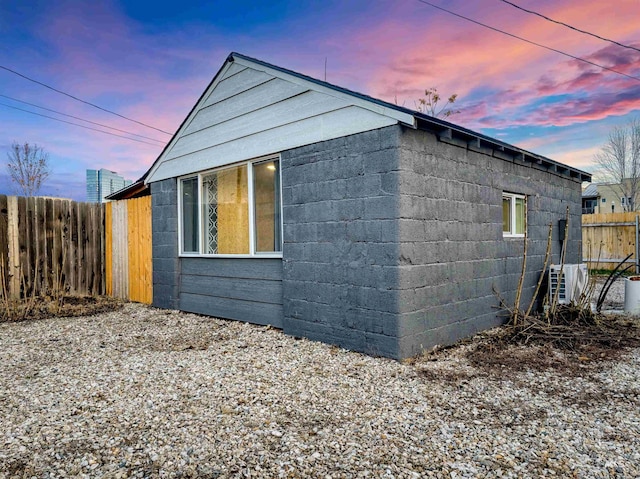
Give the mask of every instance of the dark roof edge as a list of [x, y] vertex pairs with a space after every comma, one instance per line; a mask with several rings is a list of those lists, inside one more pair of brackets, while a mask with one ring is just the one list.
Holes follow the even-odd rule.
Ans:
[[382, 100], [324, 81], [275, 65], [244, 55], [234, 52], [232, 52], [229, 56], [232, 62], [234, 57], [240, 58], [286, 74], [288, 74], [317, 85], [329, 88], [338, 92], [358, 98], [362, 100], [370, 102], [386, 108], [392, 109], [415, 117], [416, 111]]
[[145, 181], [149, 173], [154, 167], [200, 103], [205, 95], [218, 78], [227, 63], [233, 62], [236, 57], [301, 79], [360, 99], [390, 109], [413, 116], [440, 137], [449, 134], [475, 141], [480, 145], [482, 143], [493, 146], [500, 150], [505, 150], [522, 156], [524, 161], [528, 159], [533, 162], [544, 166], [548, 169], [553, 169], [555, 173], [582, 181], [592, 181], [592, 177], [589, 173], [517, 147], [493, 138], [443, 120], [391, 103], [341, 87], [312, 77], [235, 52], [231, 52], [225, 61], [198, 99], [151, 166], [139, 181]]
[[561, 176], [566, 176], [581, 182], [592, 182], [592, 174], [556, 161], [549, 158], [523, 149], [507, 143], [442, 120], [418, 113], [415, 114], [418, 119], [418, 128], [432, 131], [440, 141], [456, 144], [460, 146], [461, 141], [468, 148], [484, 149], [488, 148], [494, 150], [493, 156], [502, 157], [506, 155], [506, 159], [518, 160], [524, 163], [530, 163], [538, 166], [542, 169]]
[[148, 175], [171, 144], [176, 136], [181, 130], [194, 111], [206, 94], [211, 86], [212, 86], [217, 79], [228, 62], [233, 62], [233, 53], [231, 53], [208, 84], [198, 99], [190, 110], [174, 133], [152, 164], [145, 173], [141, 179], [146, 183], [146, 179]]
[[338, 86], [315, 78], [250, 57], [232, 51], [228, 59], [232, 61], [236, 57], [288, 74], [321, 86], [329, 88], [344, 94], [350, 95], [369, 102], [410, 115], [430, 125], [434, 131], [443, 130], [448, 130], [464, 137], [476, 139], [480, 142], [497, 147], [500, 150], [508, 150], [529, 158], [538, 164], [547, 165], [560, 174], [585, 181], [591, 181], [592, 177], [589, 173], [517, 147], [452, 123], [391, 103]]

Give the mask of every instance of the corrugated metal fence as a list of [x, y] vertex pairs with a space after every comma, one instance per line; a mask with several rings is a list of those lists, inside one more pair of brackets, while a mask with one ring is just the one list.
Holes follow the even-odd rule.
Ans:
[[623, 213], [607, 213], [582, 215], [582, 240], [583, 262], [589, 263], [589, 268], [612, 269], [628, 255], [633, 254], [626, 263], [636, 263], [637, 253], [636, 243], [637, 237], [637, 218], [640, 212], [625, 212]]
[[21, 197], [0, 195], [0, 282], [9, 297], [18, 298], [33, 294], [39, 294], [63, 288], [73, 293], [95, 295], [104, 293], [105, 285], [104, 281], [103, 240], [104, 210], [103, 205], [77, 202], [69, 200], [37, 197]]
[[105, 253], [106, 291], [108, 295], [139, 302], [150, 304], [152, 300], [152, 249], [151, 196], [117, 201], [106, 204], [105, 221], [106, 225], [105, 234]]

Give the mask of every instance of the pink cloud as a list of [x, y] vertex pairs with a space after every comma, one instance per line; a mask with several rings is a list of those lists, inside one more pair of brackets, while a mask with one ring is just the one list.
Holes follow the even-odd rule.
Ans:
[[600, 147], [589, 147], [591, 148], [579, 149], [572, 149], [568, 151], [564, 151], [552, 152], [550, 155], [553, 159], [560, 162], [577, 168], [584, 169], [591, 167], [593, 163], [593, 157], [600, 151]]
[[[459, 93], [459, 105], [463, 112], [454, 120], [475, 128], [492, 127], [497, 128], [518, 125], [562, 125], [593, 120], [626, 113], [638, 108], [638, 102], [633, 97], [636, 93], [634, 82], [523, 42], [470, 24], [445, 14], [431, 15], [428, 21], [424, 21], [430, 11], [427, 7], [404, 25], [393, 20], [382, 22], [377, 28], [353, 34], [357, 41], [368, 46], [363, 55], [367, 57], [374, 51], [384, 51], [369, 73], [369, 89], [373, 95], [392, 101], [396, 97], [408, 107], [414, 107], [414, 101], [421, 97], [426, 87], [437, 86], [442, 94]], [[572, 31], [529, 15], [519, 15], [510, 7], [486, 12], [480, 7], [462, 10], [454, 5], [449, 8], [534, 41], [564, 50], [629, 74], [639, 74], [640, 66], [637, 55], [595, 40], [586, 39]], [[587, 28], [592, 27], [602, 34], [620, 37], [621, 33], [637, 32], [635, 17], [638, 7], [632, 2], [622, 2], [615, 13], [618, 24], [604, 23], [601, 18], [611, 17], [611, 9], [600, 4], [578, 5], [567, 0], [547, 7], [546, 14], [559, 18], [571, 18], [572, 22]], [[528, 113], [542, 96], [574, 95], [582, 93], [582, 97], [569, 99], [566, 104], [546, 106], [538, 112]], [[613, 85], [624, 95], [612, 95], [604, 90]], [[412, 38], [411, 46], [407, 47], [406, 38]]]
[[[324, 25], [299, 28], [296, 35], [282, 33], [261, 44], [243, 32], [230, 40], [221, 36], [214, 25], [194, 24], [160, 34], [146, 30], [112, 4], [89, 2], [80, 7], [64, 3], [33, 29], [48, 48], [49, 59], [36, 52], [32, 66], [36, 76], [77, 95], [141, 121], [171, 132], [176, 130], [231, 49], [322, 79], [324, 58], [328, 57], [328, 81], [390, 101], [397, 97], [399, 103], [411, 108], [427, 87], [437, 86], [442, 94], [460, 93], [458, 106], [463, 112], [452, 120], [472, 128], [500, 128], [555, 125], [562, 126], [596, 121], [640, 109], [638, 83], [588, 66], [442, 13], [418, 2], [378, 2], [353, 21], [343, 20], [343, 26]], [[60, 161], [70, 158], [87, 167], [106, 167], [135, 178], [144, 172], [162, 149], [52, 122], [27, 128], [7, 126], [5, 133], [18, 139], [41, 138]], [[493, 1], [469, 2], [451, 1], [445, 7], [538, 42], [551, 45], [636, 76], [640, 74], [639, 57]], [[522, 4], [548, 15], [625, 42], [638, 41], [637, 0], [622, 0], [613, 8], [605, 2], [564, 1]], [[133, 132], [168, 141], [170, 137], [34, 87], [24, 87], [19, 97]]]
[[[31, 69], [25, 68], [29, 75], [82, 98], [142, 122], [170, 132], [175, 131], [226, 56], [226, 51], [215, 58], [215, 53], [208, 49], [206, 38], [200, 37], [203, 46], [197, 47], [171, 42], [182, 33], [173, 35], [169, 32], [161, 38], [141, 32], [134, 23], [116, 10], [101, 3], [88, 3], [81, 8], [62, 3], [56, 12], [35, 29], [52, 54]], [[3, 136], [20, 141], [37, 141], [50, 152], [55, 174], [73, 174], [77, 181], [83, 181], [84, 168], [107, 168], [136, 180], [153, 162], [170, 136], [82, 104], [56, 93], [22, 81], [12, 90], [4, 89], [3, 93], [50, 108], [165, 142], [154, 146], [115, 137], [50, 120], [41, 120], [25, 113], [14, 113], [20, 118], [31, 120], [27, 129], [23, 122], [7, 124]], [[16, 104], [36, 112], [56, 116], [52, 113]], [[84, 124], [79, 120], [60, 117], [66, 121]], [[119, 136], [124, 133], [106, 130]], [[92, 128], [102, 128], [95, 125], [85, 124]]]

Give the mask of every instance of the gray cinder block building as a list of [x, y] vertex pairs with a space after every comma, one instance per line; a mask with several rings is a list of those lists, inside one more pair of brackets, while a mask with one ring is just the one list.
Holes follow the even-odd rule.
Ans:
[[[257, 60], [232, 53], [144, 178], [152, 193], [154, 305], [278, 327], [288, 334], [319, 340], [370, 354], [402, 359], [438, 344], [443, 345], [501, 323], [494, 287], [507, 301], [514, 298], [522, 264], [525, 210], [529, 243], [528, 266], [522, 303], [529, 302], [542, 269], [549, 223], [558, 239], [558, 222], [570, 211], [567, 263], [580, 261], [581, 182], [590, 180], [590, 174], [435, 118], [369, 97]], [[553, 241], [553, 261], [559, 261], [561, 242]]]

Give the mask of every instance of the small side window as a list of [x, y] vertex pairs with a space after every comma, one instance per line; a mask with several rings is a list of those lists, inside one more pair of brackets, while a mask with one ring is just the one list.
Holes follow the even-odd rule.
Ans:
[[503, 196], [503, 204], [502, 202], [503, 210], [502, 214], [503, 222], [503, 233], [510, 234], [512, 230], [512, 216], [511, 212], [512, 198], [508, 196]]
[[508, 193], [503, 193], [502, 209], [503, 227], [503, 236], [508, 237], [520, 237], [524, 236], [525, 230], [526, 202], [526, 197], [523, 195]]

